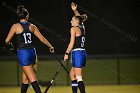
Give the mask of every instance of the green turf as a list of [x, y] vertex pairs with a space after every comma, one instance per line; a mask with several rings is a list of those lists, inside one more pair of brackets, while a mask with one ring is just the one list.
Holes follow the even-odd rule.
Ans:
[[[105, 86], [105, 85], [103, 86], [86, 86], [86, 92], [89, 93], [140, 93], [140, 86], [136, 85], [123, 85], [119, 86], [113, 85], [115, 86], [111, 85]], [[71, 91], [71, 87], [69, 86], [53, 86], [49, 89], [48, 93], [72, 93]], [[0, 93], [20, 93], [20, 87], [0, 87]], [[31, 88], [29, 88], [27, 93], [34, 93], [33, 89]], [[42, 93], [45, 89], [45, 87], [41, 87]], [[79, 91], [78, 93], [80, 93]]]
[[[118, 82], [118, 74], [117, 70], [118, 70], [117, 66], [117, 62], [119, 61], [120, 65], [119, 64], [120, 72], [120, 83], [123, 84], [127, 83], [130, 84], [140, 84], [140, 76], [139, 72], [140, 62], [140, 58], [122, 58], [118, 60], [118, 59], [114, 58], [95, 58], [93, 59], [89, 59], [88, 58], [86, 67], [82, 70], [84, 70], [84, 78], [85, 84], [94, 84], [92, 85], [99, 84], [117, 84]], [[18, 75], [19, 76], [19, 80], [18, 81], [17, 75], [17, 65], [16, 61], [0, 61], [0, 84], [1, 86], [6, 85], [15, 85], [21, 81], [21, 75]], [[38, 68], [37, 75], [38, 80], [45, 81], [49, 81], [55, 73], [59, 65], [60, 64], [56, 61], [58, 60], [39, 60], [38, 64]], [[60, 84], [64, 84], [62, 85], [69, 83], [70, 85], [70, 81], [68, 81], [68, 76], [62, 68], [61, 71], [58, 75], [56, 79], [53, 84], [55, 85]], [[71, 67], [71, 63], [69, 61], [67, 65], [65, 62], [65, 67], [66, 65], [69, 69]], [[21, 71], [18, 72], [21, 74]]]

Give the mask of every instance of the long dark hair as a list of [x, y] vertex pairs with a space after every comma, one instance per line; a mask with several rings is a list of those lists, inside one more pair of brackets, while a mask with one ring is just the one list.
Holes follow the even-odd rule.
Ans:
[[22, 5], [19, 5], [17, 8], [17, 12], [16, 12], [19, 19], [24, 19], [28, 16], [29, 16], [28, 10]]

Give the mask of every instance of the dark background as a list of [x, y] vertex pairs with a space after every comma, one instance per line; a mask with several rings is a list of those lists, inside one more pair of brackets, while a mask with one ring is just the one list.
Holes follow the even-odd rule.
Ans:
[[[102, 18], [111, 24], [120, 29], [123, 30], [124, 33], [128, 33], [129, 35], [120, 33], [113, 29], [111, 29], [106, 25], [102, 23], [96, 19], [91, 15], [88, 15], [88, 19], [85, 23], [86, 29], [86, 47], [88, 54], [96, 55], [122, 55], [120, 54], [127, 55], [140, 55], [140, 23], [139, 25], [140, 18], [140, 14], [139, 12], [140, 8], [138, 0], [73, 0], [81, 6], [82, 7], [87, 10], [91, 12], [100, 18]], [[1, 0], [0, 5], [0, 54], [1, 56], [9, 54], [2, 49], [3, 45], [4, 47], [4, 42], [7, 35], [9, 31], [11, 26], [18, 21], [16, 17], [16, 14], [11, 10], [13, 9], [6, 8], [5, 5], [8, 4], [14, 8], [16, 9], [16, 7], [20, 4], [24, 5], [30, 13], [30, 19], [29, 21], [36, 25], [39, 29], [41, 33], [45, 36], [54, 47], [57, 54], [64, 54], [65, 51], [69, 42], [69, 36], [70, 22], [71, 18], [73, 15], [73, 13], [70, 7], [70, 3], [72, 0], [6, 0]], [[34, 38], [37, 51], [38, 55], [43, 55], [50, 54], [48, 50], [48, 47], [43, 44], [36, 38]], [[12, 38], [12, 42], [16, 47], [16, 38]], [[79, 9], [80, 12], [83, 13], [82, 9]], [[134, 37], [132, 40], [131, 37]], [[136, 41], [134, 40], [133, 39], [137, 39]]]

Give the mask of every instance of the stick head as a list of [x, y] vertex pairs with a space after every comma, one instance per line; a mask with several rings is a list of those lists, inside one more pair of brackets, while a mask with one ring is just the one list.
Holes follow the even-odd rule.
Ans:
[[7, 52], [12, 55], [16, 55], [16, 50], [12, 43], [11, 43], [4, 45], [2, 48], [2, 50]]

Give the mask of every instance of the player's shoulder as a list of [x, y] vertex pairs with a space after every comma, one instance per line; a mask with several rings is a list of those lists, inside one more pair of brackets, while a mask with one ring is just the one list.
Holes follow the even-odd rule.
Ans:
[[37, 27], [32, 23], [30, 23], [31, 28], [32, 27]]
[[30, 26], [29, 26], [31, 31], [33, 32], [37, 29], [36, 25], [35, 25], [31, 23]]
[[20, 24], [18, 23], [14, 23], [12, 26], [12, 28], [16, 28], [19, 27]]
[[33, 24], [31, 22], [29, 26], [31, 30], [33, 30], [37, 27]]

